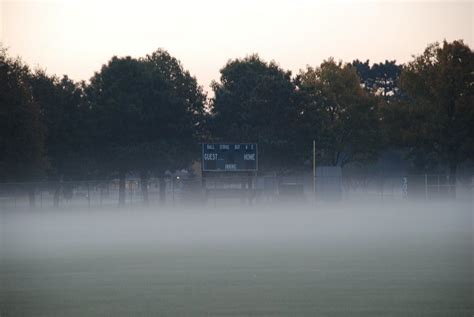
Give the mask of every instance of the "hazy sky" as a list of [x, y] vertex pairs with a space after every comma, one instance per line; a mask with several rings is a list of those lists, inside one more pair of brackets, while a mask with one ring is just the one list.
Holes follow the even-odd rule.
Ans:
[[403, 63], [410, 60], [412, 54], [421, 53], [428, 43], [436, 41], [462, 39], [474, 48], [474, 1], [449, 1], [437, 2], [413, 1], [405, 2], [282, 0], [250, 0], [228, 1], [224, 0], [112, 1], [24, 1], [0, 0], [0, 41], [9, 48], [10, 54], [19, 55], [30, 65], [45, 67], [48, 73], [66, 74], [77, 80], [88, 79], [113, 55], [143, 56], [157, 48], [164, 48], [181, 61], [207, 90], [212, 79], [218, 79], [220, 69], [229, 58], [242, 57], [252, 53], [257, 53], [266, 60], [275, 60], [284, 68], [295, 72], [309, 64], [316, 65], [331, 56], [348, 62], [356, 58], [377, 61], [394, 58]]

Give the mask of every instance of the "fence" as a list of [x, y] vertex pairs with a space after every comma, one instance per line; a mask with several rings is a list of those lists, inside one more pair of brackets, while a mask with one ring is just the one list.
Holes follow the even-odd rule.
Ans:
[[[270, 175], [262, 176], [245, 175], [241, 176], [218, 176], [202, 178], [190, 178], [168, 177], [161, 180], [154, 177], [148, 181], [146, 189], [148, 193], [148, 205], [165, 204], [169, 206], [213, 203], [223, 199], [248, 200], [257, 203], [292, 201], [307, 202], [330, 200], [389, 200], [420, 199], [431, 200], [457, 197], [470, 199], [473, 195], [472, 176], [469, 181], [452, 185], [447, 175], [431, 175], [427, 175], [344, 177], [317, 177], [314, 181], [311, 175], [275, 176]], [[119, 197], [119, 183], [117, 179], [104, 181], [13, 183], [0, 183], [0, 209], [37, 208], [68, 207], [114, 207], [118, 205]], [[143, 189], [138, 179], [127, 179], [125, 186], [125, 203], [129, 206], [142, 206], [144, 202]], [[164, 187], [160, 193], [160, 182]]]

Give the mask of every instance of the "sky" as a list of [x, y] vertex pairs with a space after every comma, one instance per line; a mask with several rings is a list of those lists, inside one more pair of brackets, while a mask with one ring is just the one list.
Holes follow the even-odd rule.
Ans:
[[228, 60], [256, 53], [267, 61], [274, 60], [283, 68], [291, 70], [295, 74], [307, 65], [316, 66], [329, 57], [349, 62], [356, 58], [373, 62], [395, 59], [400, 62], [411, 61], [413, 54], [420, 54], [427, 45], [436, 41], [461, 39], [474, 48], [474, 1], [361, 1], [273, 0], [198, 0], [149, 1], [75, 0], [0, 0], [0, 41], [8, 48], [11, 55], [18, 55], [33, 68], [41, 67], [51, 74], [65, 74], [76, 80], [87, 80], [105, 63], [113, 56], [144, 56], [159, 48], [165, 49], [181, 61], [184, 67], [196, 77], [207, 92], [211, 81], [219, 79], [219, 71]]

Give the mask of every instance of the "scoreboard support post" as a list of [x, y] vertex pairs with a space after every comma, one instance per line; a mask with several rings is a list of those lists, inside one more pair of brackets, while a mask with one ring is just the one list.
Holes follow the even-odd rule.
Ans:
[[207, 175], [206, 172], [202, 171], [201, 174], [201, 189], [203, 197], [204, 203], [205, 204], [207, 204], [208, 198], [208, 192], [206, 183], [206, 179]]
[[247, 176], [247, 186], [248, 202], [250, 206], [252, 204], [253, 188], [253, 181], [252, 174], [254, 173], [249, 172]]

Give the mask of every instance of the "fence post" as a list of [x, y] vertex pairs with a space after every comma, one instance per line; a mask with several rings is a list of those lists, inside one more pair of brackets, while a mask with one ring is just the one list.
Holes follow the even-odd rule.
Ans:
[[88, 181], [87, 184], [87, 190], [88, 204], [88, 208], [90, 208], [90, 186]]
[[171, 180], [172, 194], [172, 204], [174, 208], [175, 205], [175, 177], [177, 177], [173, 175], [171, 179], [172, 181]]
[[438, 173], [437, 178], [437, 190], [438, 196], [439, 198], [440, 188], [440, 178]]
[[425, 174], [425, 200], [429, 199], [428, 198], [428, 177], [426, 173]]
[[402, 180], [402, 198], [408, 198], [408, 179], [407, 177], [403, 177]]
[[382, 173], [381, 178], [381, 200], [383, 200], [384, 196], [384, 177]]
[[447, 178], [447, 185], [449, 198], [452, 198], [453, 196], [453, 191], [450, 179], [450, 175], [448, 173]]
[[104, 185], [100, 184], [100, 198], [99, 196], [100, 207], [102, 207], [103, 197], [103, 186]]

